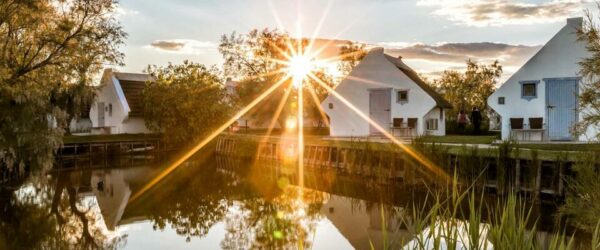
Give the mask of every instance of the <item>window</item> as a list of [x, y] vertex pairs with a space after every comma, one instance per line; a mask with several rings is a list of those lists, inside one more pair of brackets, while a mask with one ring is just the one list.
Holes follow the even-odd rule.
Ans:
[[500, 105], [504, 105], [505, 103], [505, 97], [498, 97], [498, 104]]
[[108, 114], [110, 118], [112, 115], [113, 108], [111, 103], [110, 105], [109, 103], [108, 108], [108, 112], [110, 114]]
[[329, 103], [328, 105], [329, 109], [333, 109], [333, 105], [334, 107], [333, 103]]
[[408, 102], [408, 90], [400, 90], [398, 91], [397, 92], [397, 102], [400, 103], [404, 103]]
[[428, 119], [426, 123], [426, 129], [429, 130], [438, 130], [438, 119]]
[[540, 82], [538, 81], [522, 81], [524, 82], [520, 82], [521, 86], [521, 97], [524, 99], [529, 100], [537, 98], [537, 84]]

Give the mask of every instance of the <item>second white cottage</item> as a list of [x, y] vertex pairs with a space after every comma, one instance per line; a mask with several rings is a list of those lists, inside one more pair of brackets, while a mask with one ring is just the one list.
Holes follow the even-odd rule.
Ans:
[[[415, 71], [402, 62], [401, 58], [385, 54], [383, 48], [373, 48], [364, 58], [334, 90], [373, 121], [395, 136], [445, 135], [445, 128], [446, 110], [453, 108], [443, 97], [424, 82]], [[320, 104], [330, 119], [330, 135], [336, 137], [350, 137], [379, 136], [383, 134], [340, 100], [331, 94]]]

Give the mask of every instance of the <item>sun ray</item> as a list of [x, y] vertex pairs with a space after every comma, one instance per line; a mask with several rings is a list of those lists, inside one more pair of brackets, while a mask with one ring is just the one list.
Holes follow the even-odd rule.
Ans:
[[244, 80], [251, 80], [256, 79], [261, 77], [265, 77], [275, 75], [281, 73], [285, 73], [286, 70], [284, 69], [279, 69], [267, 73], [263, 73], [248, 77], [244, 78]]
[[[264, 145], [269, 138], [277, 122], [285, 105], [286, 104], [292, 89], [291, 85], [290, 87], [286, 88], [283, 98], [280, 101], [273, 117], [270, 122], [265, 135], [261, 140], [259, 144], [260, 148], [260, 145]], [[259, 153], [257, 150], [257, 154]], [[258, 159], [258, 157], [255, 158]]]
[[315, 40], [320, 32], [328, 15], [331, 8], [333, 4], [334, 0], [329, 0], [327, 5], [322, 13], [321, 17], [314, 31], [313, 32], [308, 45], [307, 46], [306, 50], [307, 52], [312, 51], [312, 49], [314, 45]]
[[277, 25], [280, 30], [284, 30], [285, 28], [282, 23], [281, 19], [274, 6], [272, 0], [268, 0], [268, 5], [270, 10]]
[[272, 93], [284, 83], [289, 78], [281, 78], [278, 82], [274, 84], [255, 99], [218, 128], [199, 143], [171, 164], [155, 177], [141, 189], [132, 196], [129, 201], [132, 202], [138, 198], [167, 176], [173, 171], [181, 164], [192, 156], [225, 130], [232, 124]]
[[391, 83], [387, 83], [376, 81], [371, 80], [358, 77], [348, 75], [348, 76], [345, 77], [348, 79], [355, 80], [361, 82], [370, 84], [384, 86], [382, 87], [389, 86], [393, 86], [393, 84]]
[[372, 120], [359, 109], [333, 89], [323, 82], [317, 77], [312, 73], [308, 75], [320, 85], [324, 88], [331, 94], [339, 100], [372, 126], [387, 137], [388, 139], [401, 148], [408, 154], [435, 174], [440, 177], [445, 181], [451, 180], [450, 178], [441, 168], [437, 166], [420, 153], [405, 145], [384, 129], [378, 124]]
[[327, 63], [336, 62], [348, 57], [364, 53], [363, 51], [356, 51], [354, 52], [353, 52], [342, 54], [335, 56], [330, 57], [322, 58], [319, 60], [320, 62]]
[[304, 113], [303, 106], [303, 89], [302, 82], [305, 79], [297, 79], [301, 81], [297, 92], [298, 100], [298, 105], [297, 103], [298, 111], [297, 118], [298, 124], [297, 128], [298, 138], [297, 145], [298, 143], [298, 150], [297, 148], [298, 154], [298, 181], [300, 187], [304, 187], [304, 177], [303, 173], [304, 169], [304, 137], [303, 133], [304, 127], [303, 128], [304, 123], [303, 117]]
[[310, 87], [306, 88], [308, 89], [310, 94], [311, 94], [312, 99], [315, 103], [318, 110], [321, 116], [327, 127], [331, 126], [330, 125], [324, 110], [322, 108], [314, 90], [311, 85]]
[[328, 39], [328, 41], [314, 51], [309, 51], [309, 56], [312, 57], [316, 57], [319, 55], [326, 49], [330, 46], [346, 32], [356, 23], [358, 22], [358, 19], [356, 19], [348, 25], [334, 36]]

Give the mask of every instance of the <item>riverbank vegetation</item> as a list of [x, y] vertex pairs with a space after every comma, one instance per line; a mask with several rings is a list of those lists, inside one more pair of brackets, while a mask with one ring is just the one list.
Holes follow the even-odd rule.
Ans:
[[50, 168], [54, 151], [62, 144], [62, 137], [71, 119], [79, 117], [84, 110], [93, 100], [93, 77], [99, 73], [106, 64], [118, 65], [122, 62], [123, 54], [118, 51], [118, 47], [123, 44], [126, 34], [115, 18], [116, 0], [105, 0], [89, 1], [85, 0], [63, 1], [39, 0], [41, 1], [1, 1], [0, 6], [0, 39], [3, 45], [0, 59], [0, 164], [14, 170], [15, 165], [21, 168]]

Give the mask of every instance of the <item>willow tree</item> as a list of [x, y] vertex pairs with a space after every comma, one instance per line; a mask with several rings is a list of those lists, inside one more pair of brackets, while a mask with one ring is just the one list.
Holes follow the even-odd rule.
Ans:
[[[270, 29], [259, 30], [255, 29], [246, 34], [240, 34], [234, 33], [222, 36], [219, 50], [224, 60], [223, 68], [226, 76], [239, 81], [234, 97], [240, 106], [245, 106], [264, 92], [274, 84], [287, 78], [289, 72], [285, 71], [286, 66], [283, 62], [289, 60], [288, 56], [299, 47], [305, 49], [309, 43], [307, 39], [293, 39], [286, 33]], [[296, 96], [298, 90], [292, 86], [292, 79], [287, 79], [280, 88], [250, 111], [247, 117], [264, 124], [269, 124], [283, 102], [282, 110], [276, 121], [280, 126], [284, 126], [286, 118], [296, 114], [297, 103]], [[308, 80], [308, 84], [304, 84], [302, 89], [304, 97], [304, 114], [307, 118], [320, 119], [319, 105], [312, 98], [313, 92], [317, 96], [318, 102], [322, 101], [326, 94], [314, 80]], [[332, 78], [322, 69], [314, 68], [313, 72], [316, 77], [328, 85], [332, 85]]]
[[118, 49], [126, 35], [112, 14], [117, 6], [116, 0], [101, 0], [91, 1], [83, 0], [61, 1], [45, 0], [27, 1], [7, 0], [0, 3], [0, 163], [10, 168], [16, 165], [22, 166], [48, 166], [53, 153], [62, 142], [63, 128], [52, 124], [65, 125], [69, 119], [81, 113], [80, 107], [90, 103], [94, 92], [90, 91], [92, 80], [105, 64], [119, 64], [123, 56]]

